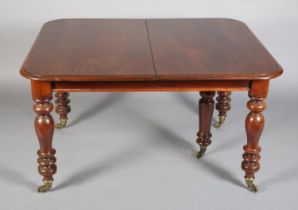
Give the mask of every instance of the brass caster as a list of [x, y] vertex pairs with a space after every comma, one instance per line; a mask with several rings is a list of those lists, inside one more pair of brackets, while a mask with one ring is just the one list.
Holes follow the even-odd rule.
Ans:
[[44, 185], [43, 185], [39, 187], [38, 188], [38, 192], [43, 192], [44, 193], [51, 190], [52, 184], [52, 182], [46, 181], [44, 181]]
[[216, 122], [215, 127], [216, 129], [217, 127], [217, 129], [221, 127], [221, 126], [224, 122], [225, 120], [225, 116], [219, 116], [219, 120]]
[[200, 147], [200, 151], [198, 152], [197, 157], [199, 159], [203, 156], [206, 151], [207, 147]]
[[257, 186], [254, 184], [253, 185], [254, 178], [246, 178], [245, 180], [248, 187], [249, 191], [253, 192], [257, 192], [258, 190]]
[[59, 124], [58, 122], [55, 126], [55, 128], [60, 129], [65, 128], [67, 123], [67, 119], [63, 118], [61, 118], [59, 122]]

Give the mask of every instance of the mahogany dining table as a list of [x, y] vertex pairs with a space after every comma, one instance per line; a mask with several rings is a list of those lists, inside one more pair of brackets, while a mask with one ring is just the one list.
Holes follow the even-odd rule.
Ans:
[[268, 93], [270, 80], [282, 74], [283, 69], [265, 48], [252, 32], [247, 25], [240, 21], [226, 18], [199, 18], [195, 19], [59, 19], [47, 22], [42, 27], [20, 70], [21, 75], [31, 80], [32, 97], [35, 103], [33, 107], [36, 117], [34, 122], [36, 134], [40, 147], [38, 151], [38, 170], [43, 179], [43, 185], [38, 188], [39, 193], [51, 190], [54, 175], [57, 169], [55, 151], [52, 144], [55, 127], [51, 113], [54, 107], [51, 101], [53, 92], [56, 92], [56, 111], [60, 116], [60, 121], [56, 124], [56, 128], [62, 128], [66, 127], [70, 107], [69, 92], [138, 92], [143, 91], [198, 92], [200, 96], [199, 105], [199, 125], [196, 141], [200, 147], [197, 157], [202, 157], [211, 141], [211, 124], [215, 103], [213, 97], [218, 93], [216, 108], [219, 112], [219, 120], [216, 126], [219, 127], [223, 122], [230, 107], [230, 100], [231, 91], [247, 91], [249, 98], [247, 104], [249, 112], [245, 120], [247, 139], [244, 149], [242, 168], [245, 173], [245, 180], [249, 191], [257, 192], [257, 188], [254, 183], [255, 173], [260, 169], [260, 150], [259, 142], [264, 126], [264, 119], [263, 112], [266, 108], [265, 100]]

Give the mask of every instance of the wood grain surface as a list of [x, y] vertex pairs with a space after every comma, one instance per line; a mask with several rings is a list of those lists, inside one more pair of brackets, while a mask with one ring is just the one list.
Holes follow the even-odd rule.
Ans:
[[158, 80], [212, 80], [217, 79], [221, 80], [248, 79], [270, 79], [279, 75], [282, 73], [282, 69], [279, 65], [244, 23], [231, 19], [212, 19], [170, 19], [148, 20], [147, 23]]
[[121, 81], [186, 80], [200, 81], [205, 80], [246, 80], [271, 79], [281, 74], [283, 70], [280, 66], [244, 23], [230, 19], [214, 19], [155, 19], [147, 20], [125, 19], [62, 19], [48, 22], [42, 28], [34, 44], [21, 69], [21, 74], [29, 79], [45, 81]]
[[130, 81], [155, 80], [155, 75], [145, 21], [146, 20], [115, 20], [93, 19], [62, 19], [46, 23], [42, 28], [21, 70], [22, 75], [35, 80], [60, 81], [94, 81], [98, 80], [103, 81]]

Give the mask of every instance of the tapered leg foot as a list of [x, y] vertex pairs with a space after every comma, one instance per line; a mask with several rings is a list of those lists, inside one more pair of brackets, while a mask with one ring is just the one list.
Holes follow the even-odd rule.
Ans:
[[44, 184], [43, 185], [38, 187], [38, 192], [43, 192], [43, 193], [51, 190], [52, 186], [52, 182], [50, 181], [44, 181]]
[[58, 113], [60, 118], [58, 123], [54, 126], [56, 127], [54, 128], [61, 129], [66, 127], [68, 118], [67, 115], [71, 110], [71, 107], [69, 106], [70, 100], [68, 99], [69, 95], [69, 93], [65, 92], [58, 92], [55, 94], [56, 100], [56, 109], [55, 107], [56, 113]]
[[218, 116], [218, 120], [215, 125], [216, 128], [220, 128], [223, 124], [227, 116], [227, 113], [231, 108], [230, 102], [231, 100], [230, 94], [231, 96], [231, 92], [227, 91], [220, 91], [219, 90], [218, 95], [216, 98], [217, 101], [216, 105], [216, 109], [217, 109], [219, 113]]
[[211, 129], [211, 125], [214, 108], [214, 102], [213, 98], [215, 94], [215, 92], [200, 92], [201, 98], [199, 101], [199, 131], [197, 134], [197, 142], [200, 146], [200, 150], [197, 155], [197, 158], [201, 158], [205, 153], [209, 144], [211, 144], [211, 136], [212, 136], [210, 131]]

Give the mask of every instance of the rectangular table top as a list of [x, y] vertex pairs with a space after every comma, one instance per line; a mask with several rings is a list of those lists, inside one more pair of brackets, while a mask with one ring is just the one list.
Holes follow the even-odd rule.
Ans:
[[240, 80], [271, 79], [281, 74], [283, 70], [280, 66], [244, 23], [236, 20], [219, 18], [211, 18], [207, 19], [152, 19], [148, 20], [132, 19], [61, 19], [48, 22], [44, 24], [34, 44], [21, 68], [21, 74], [30, 79], [44, 81], [122, 81], [187, 80]]

